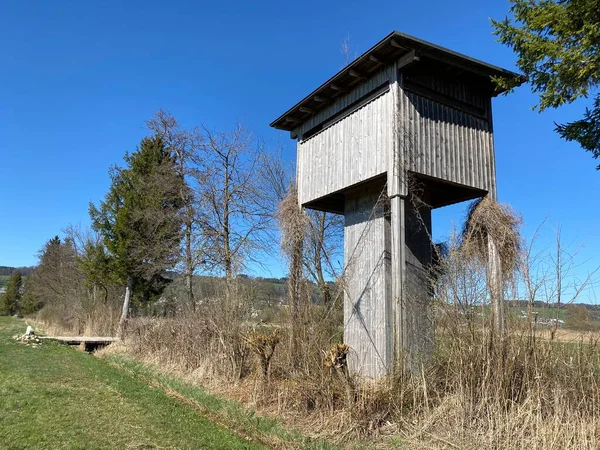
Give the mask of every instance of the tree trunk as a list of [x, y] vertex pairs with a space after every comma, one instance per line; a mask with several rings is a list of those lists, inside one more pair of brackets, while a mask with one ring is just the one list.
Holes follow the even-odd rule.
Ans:
[[225, 278], [227, 281], [227, 285], [229, 285], [233, 277], [233, 262], [231, 256], [231, 248], [229, 240], [231, 236], [230, 237], [229, 222], [229, 205], [225, 204], [225, 212], [223, 220], [223, 251], [225, 270]]
[[298, 369], [301, 358], [301, 317], [301, 292], [302, 270], [303, 242], [303, 236], [296, 236], [293, 247], [290, 264], [290, 274], [288, 282], [292, 331], [292, 360], [294, 368]]
[[232, 259], [230, 237], [230, 203], [231, 199], [230, 184], [230, 167], [229, 158], [226, 156], [224, 164], [225, 168], [224, 175], [224, 193], [223, 218], [224, 263], [225, 267], [225, 273], [228, 291], [229, 293], [230, 283], [233, 277]]
[[96, 306], [97, 296], [97, 285], [95, 282], [92, 286], [92, 303], [94, 307]]
[[186, 287], [188, 295], [188, 301], [194, 313], [196, 310], [195, 300], [193, 292], [193, 274], [186, 270], [185, 279]]
[[133, 290], [133, 285], [134, 279], [132, 275], [128, 276], [123, 305], [122, 313], [119, 326], [120, 330], [119, 333], [121, 334], [124, 326], [129, 316], [129, 311], [131, 298]]
[[232, 291], [233, 269], [232, 257], [231, 253], [230, 242], [229, 215], [229, 209], [226, 203], [225, 208], [223, 231], [224, 245], [224, 265], [225, 269], [226, 289], [226, 298], [228, 303], [232, 301]]
[[495, 243], [492, 237], [488, 233], [488, 284], [490, 293], [492, 310], [492, 319], [494, 328], [496, 332], [501, 333], [504, 328], [503, 290], [502, 269], [499, 254]]
[[184, 235], [185, 243], [185, 278], [188, 302], [195, 313], [196, 308], [193, 289], [194, 256], [192, 249], [192, 228], [193, 212], [188, 204], [186, 207], [186, 218]]
[[317, 278], [317, 282], [321, 296], [322, 304], [329, 310], [331, 307], [331, 294], [324, 275], [322, 260], [324, 249], [323, 247], [325, 238], [326, 212], [321, 212], [318, 216], [318, 231], [319, 233], [315, 243], [315, 256], [314, 267]]
[[329, 287], [325, 279], [322, 266], [321, 257], [321, 250], [318, 253], [318, 258], [315, 262], [315, 269], [317, 276], [318, 280], [317, 281], [321, 297], [322, 304], [329, 310], [331, 307], [331, 295]]

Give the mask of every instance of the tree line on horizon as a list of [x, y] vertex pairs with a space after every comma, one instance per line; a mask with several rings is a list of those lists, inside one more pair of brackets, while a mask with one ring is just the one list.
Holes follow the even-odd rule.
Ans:
[[10, 276], [17, 272], [21, 272], [22, 276], [26, 276], [30, 274], [34, 269], [36, 267], [32, 266], [15, 267], [9, 266], [0, 266], [0, 276]]

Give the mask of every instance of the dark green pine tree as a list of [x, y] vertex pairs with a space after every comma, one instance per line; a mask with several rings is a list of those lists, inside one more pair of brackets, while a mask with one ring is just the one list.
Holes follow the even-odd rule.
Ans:
[[[501, 21], [492, 21], [496, 34], [501, 42], [514, 50], [518, 57], [517, 66], [527, 76], [533, 91], [540, 97], [536, 108], [540, 111], [549, 108], [557, 108], [581, 98], [587, 98], [591, 94], [594, 98], [581, 119], [563, 124], [556, 124], [556, 130], [562, 138], [579, 143], [584, 150], [591, 152], [594, 158], [600, 158], [600, 0], [510, 0], [512, 17]], [[514, 80], [500, 80], [501, 84], [508, 88], [513, 87]]]
[[32, 276], [28, 276], [28, 277], [24, 279], [23, 286], [23, 292], [19, 307], [19, 312], [25, 316], [33, 314], [40, 310], [42, 308], [43, 304], [40, 297], [34, 291], [31, 286], [32, 282]]
[[90, 214], [93, 228], [101, 234], [108, 253], [107, 263], [112, 276], [119, 282], [126, 286], [121, 325], [127, 319], [132, 298], [140, 302], [149, 302], [159, 297], [169, 281], [165, 276], [165, 271], [174, 267], [178, 259], [181, 236], [182, 214], [179, 193], [182, 181], [176, 170], [176, 158], [158, 137], [143, 138], [137, 151], [124, 157], [126, 168], [113, 167], [110, 172], [111, 184], [109, 191], [98, 208], [90, 203]]
[[12, 274], [7, 284], [6, 292], [5, 293], [0, 300], [0, 310], [3, 314], [12, 315], [19, 313], [20, 302], [22, 295], [23, 278], [21, 273], [18, 271]]
[[77, 259], [80, 270], [85, 274], [86, 283], [89, 288], [91, 288], [94, 301], [97, 300], [96, 292], [98, 287], [102, 290], [104, 303], [108, 300], [108, 286], [117, 281], [111, 272], [110, 267], [111, 258], [107, 252], [105, 245], [101, 242], [95, 242], [88, 240], [83, 246], [83, 252]]

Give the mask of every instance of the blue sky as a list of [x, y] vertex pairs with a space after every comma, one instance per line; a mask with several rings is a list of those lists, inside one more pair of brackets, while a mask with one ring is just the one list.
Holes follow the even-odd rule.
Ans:
[[[5, 2], [0, 12], [0, 265], [35, 265], [37, 252], [47, 240], [69, 224], [88, 224], [88, 202], [98, 202], [109, 187], [108, 166], [121, 162], [124, 152], [133, 150], [145, 134], [144, 123], [159, 107], [168, 110], [185, 125], [202, 123], [213, 129], [228, 129], [240, 120], [271, 146], [285, 145], [287, 158], [293, 158], [295, 145], [287, 133], [268, 128], [269, 123], [345, 65], [339, 44], [349, 34], [354, 50], [360, 54], [395, 29], [512, 70], [516, 57], [494, 39], [489, 18], [504, 18], [509, 8], [507, 1], [425, 0], [417, 2], [257, 2], [109, 1]], [[577, 269], [582, 274], [600, 264], [600, 214], [597, 207], [600, 172], [595, 171], [596, 162], [576, 145], [561, 141], [553, 131], [554, 123], [577, 119], [583, 110], [583, 103], [540, 114], [531, 110], [536, 101], [527, 86], [494, 101], [495, 135], [499, 199], [514, 206], [524, 216], [524, 236], [530, 236], [540, 222], [549, 215], [542, 246], [560, 223], [565, 242], [578, 250], [583, 265]], [[433, 229], [437, 237], [447, 236], [452, 220], [459, 221], [466, 205], [460, 205], [435, 212]]]

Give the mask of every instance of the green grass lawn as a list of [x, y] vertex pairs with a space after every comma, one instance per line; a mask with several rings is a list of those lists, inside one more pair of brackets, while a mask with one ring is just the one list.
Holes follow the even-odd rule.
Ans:
[[[186, 401], [203, 414], [211, 418], [214, 422], [224, 424], [229, 428], [244, 436], [251, 436], [257, 441], [274, 448], [288, 448], [312, 450], [335, 450], [341, 448], [328, 442], [318, 439], [310, 439], [293, 430], [286, 428], [282, 422], [276, 418], [260, 416], [236, 401], [217, 398], [208, 393], [202, 386], [192, 385], [181, 379], [163, 372], [157, 367], [146, 364], [134, 359], [129, 355], [121, 353], [109, 353], [102, 356], [105, 361], [134, 378], [171, 394]], [[357, 440], [353, 443], [348, 443], [344, 448], [365, 450], [372, 448], [371, 443]]]
[[15, 341], [10, 337], [25, 332], [25, 322], [12, 318], [0, 317], [0, 449], [254, 449], [262, 446], [241, 437], [229, 430], [213, 423], [195, 408], [168, 395], [161, 389], [153, 388], [119, 369], [91, 355], [75, 351], [67, 346], [49, 343], [34, 347]]

